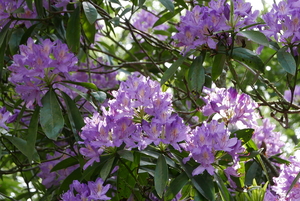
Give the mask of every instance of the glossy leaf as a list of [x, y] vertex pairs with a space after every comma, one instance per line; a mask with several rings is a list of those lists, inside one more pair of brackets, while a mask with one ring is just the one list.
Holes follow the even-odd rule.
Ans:
[[86, 15], [83, 15], [81, 19], [82, 29], [84, 31], [84, 35], [85, 35], [87, 39], [89, 44], [93, 44], [95, 40], [96, 29], [95, 24], [91, 24], [88, 20]]
[[103, 180], [107, 180], [106, 179], [112, 170], [113, 169], [113, 165], [115, 160], [115, 157], [111, 157], [111, 158], [107, 160], [103, 166], [100, 171], [100, 176]]
[[222, 201], [231, 201], [232, 199], [230, 192], [229, 192], [227, 187], [218, 173], [215, 173], [214, 177], [221, 195]]
[[204, 56], [201, 54], [200, 56], [196, 57], [190, 67], [188, 76], [191, 89], [191, 91], [201, 92], [203, 86], [205, 82], [205, 71], [203, 65], [202, 65], [204, 60]]
[[98, 15], [96, 8], [90, 3], [85, 1], [83, 2], [82, 3], [83, 9], [86, 17], [88, 21], [91, 25], [95, 25], [94, 24], [97, 19]]
[[267, 38], [264, 34], [259, 31], [249, 30], [246, 31], [243, 31], [238, 33], [245, 37], [251, 40], [252, 41], [264, 46], [268, 47], [269, 46], [269, 42]]
[[78, 164], [78, 160], [76, 158], [72, 157], [69, 157], [65, 159], [56, 164], [51, 170], [51, 172], [57, 171], [58, 170], [65, 169], [71, 166]]
[[170, 0], [159, 0], [166, 8], [167, 9], [172, 12], [174, 12], [174, 5], [172, 1]]
[[168, 172], [168, 167], [165, 158], [163, 154], [161, 154], [158, 159], [157, 162], [155, 170], [154, 182], [154, 186], [157, 193], [160, 198], [162, 198], [164, 192], [166, 188], [169, 177]]
[[31, 118], [28, 129], [27, 138], [27, 146], [26, 144], [27, 150], [28, 156], [27, 156], [30, 162], [32, 161], [33, 156], [36, 152], [35, 146], [36, 142], [37, 135], [38, 129], [39, 116], [40, 108], [41, 107], [37, 106], [34, 111]]
[[217, 80], [217, 79], [222, 73], [226, 59], [226, 55], [224, 54], [218, 54], [214, 56], [214, 60], [213, 62], [211, 76], [213, 81]]
[[94, 83], [84, 82], [80, 82], [68, 81], [64, 81], [62, 82], [73, 84], [79, 86], [85, 87], [85, 88], [94, 90], [98, 90], [98, 88]]
[[175, 73], [179, 67], [185, 60], [190, 54], [185, 54], [187, 55], [182, 56], [171, 65], [164, 73], [162, 77], [160, 82], [161, 84], [162, 85], [172, 77]]
[[239, 61], [244, 63], [250, 67], [254, 68], [254, 69], [258, 70], [263, 73], [264, 72], [264, 68], [265, 66], [263, 62], [260, 58], [260, 57], [250, 50], [245, 48], [239, 47], [235, 48], [234, 48], [232, 52], [232, 58]]
[[80, 6], [77, 6], [77, 7], [73, 12], [70, 17], [67, 24], [66, 34], [66, 38], [67, 44], [71, 51], [75, 53], [79, 52], [81, 31], [80, 20]]
[[179, 13], [183, 10], [183, 8], [179, 8], [177, 9], [173, 12], [168, 12], [160, 17], [154, 24], [153, 27], [154, 27], [158, 26], [169, 20]]
[[56, 95], [53, 90], [49, 90], [42, 99], [42, 102], [43, 106], [40, 111], [40, 123], [47, 137], [51, 139], [56, 140], [56, 139], [64, 125], [64, 120]]
[[25, 32], [24, 31], [22, 28], [18, 28], [20, 29], [16, 29], [11, 35], [9, 42], [9, 47], [11, 54], [16, 54], [19, 48], [22, 37]]
[[103, 103], [107, 98], [107, 96], [105, 92], [101, 91], [97, 91], [95, 92], [91, 92], [91, 94], [99, 103]]
[[69, 118], [70, 123], [74, 134], [79, 132], [81, 129], [85, 124], [82, 116], [78, 108], [75, 103], [66, 93], [62, 92], [61, 93], [66, 105], [67, 113], [67, 114]]
[[254, 129], [242, 129], [240, 130], [235, 131], [229, 136], [232, 137], [237, 137], [240, 141], [241, 139], [242, 144], [245, 144], [246, 143], [251, 139], [254, 132]]
[[32, 154], [31, 152], [32, 151], [28, 149], [28, 147], [27, 143], [24, 139], [16, 137], [8, 136], [4, 137], [9, 140], [17, 149], [21, 151], [22, 155], [23, 153], [27, 158], [31, 158], [35, 161], [39, 161], [39, 156], [35, 148]]
[[284, 70], [292, 75], [295, 75], [296, 71], [296, 64], [295, 60], [292, 55], [288, 52], [287, 53], [285, 48], [281, 48], [277, 53], [277, 57], [278, 61], [280, 64], [284, 69]]
[[166, 196], [165, 194], [166, 200], [172, 200], [179, 192], [183, 187], [189, 180], [189, 179], [185, 172], [182, 172], [181, 174], [177, 176], [174, 180], [172, 180], [166, 192]]

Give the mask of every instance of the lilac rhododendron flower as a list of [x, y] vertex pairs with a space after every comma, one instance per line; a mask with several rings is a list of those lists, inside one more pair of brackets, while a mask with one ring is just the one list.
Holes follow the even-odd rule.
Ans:
[[237, 163], [238, 161], [236, 156], [240, 153], [244, 151], [239, 140], [236, 137], [230, 138], [230, 134], [228, 130], [225, 126], [224, 122], [220, 123], [215, 120], [210, 121], [212, 122], [204, 122], [200, 127], [196, 127], [195, 129], [191, 131], [190, 137], [186, 140], [186, 144], [184, 147], [186, 151], [190, 152], [189, 156], [183, 160], [186, 162], [191, 158], [200, 164], [192, 173], [194, 175], [201, 174], [205, 169], [209, 174], [213, 175], [215, 170], [212, 164], [217, 162], [215, 156], [218, 151], [228, 152], [235, 160], [232, 162]]
[[265, 149], [264, 151], [266, 155], [270, 157], [271, 156], [278, 154], [282, 152], [281, 148], [283, 148], [285, 144], [281, 139], [280, 140], [281, 135], [279, 132], [275, 132], [274, 130], [275, 128], [275, 124], [271, 124], [270, 120], [268, 119], [262, 119], [263, 123], [262, 126], [253, 127], [255, 128], [255, 130], [253, 136], [253, 138], [252, 138], [256, 144], [259, 148], [263, 148]]
[[[278, 201], [293, 201], [300, 200], [300, 184], [299, 180], [292, 186], [291, 185], [299, 173], [300, 171], [300, 162], [294, 158], [290, 158], [290, 162], [291, 162], [289, 165], [285, 164], [281, 164], [280, 167], [280, 173], [279, 177], [273, 178], [275, 185], [270, 188], [275, 192], [275, 193], [278, 197]], [[292, 188], [288, 194], [290, 187], [292, 187]]]
[[159, 83], [151, 80], [141, 75], [134, 74], [125, 81], [121, 83], [118, 90], [111, 93], [115, 97], [107, 102], [108, 109], [102, 107], [102, 114], [94, 113], [93, 117], [84, 119], [86, 124], [82, 129], [80, 136], [84, 141], [85, 146], [79, 150], [89, 161], [84, 167], [85, 169], [95, 161], [99, 162], [99, 157], [107, 147], [118, 147], [125, 143], [127, 149], [137, 148], [141, 150], [153, 143], [157, 145], [160, 143], [170, 144], [176, 149], [181, 150], [178, 144], [186, 139], [189, 128], [183, 122], [183, 121], [173, 110], [171, 102], [172, 97], [170, 94], [161, 91]]
[[208, 95], [202, 98], [206, 104], [206, 105], [202, 107], [203, 115], [208, 116], [218, 114], [223, 121], [228, 125], [229, 124], [235, 125], [238, 123], [245, 126], [250, 128], [257, 124], [257, 119], [259, 119], [259, 114], [255, 111], [258, 106], [256, 102], [251, 99], [251, 97], [245, 94], [238, 94], [234, 88], [227, 89], [223, 88], [219, 88], [211, 89], [205, 87], [202, 91]]
[[[159, 18], [152, 13], [148, 11], [142, 9], [133, 19], [134, 19], [133, 24], [134, 27], [144, 32], [151, 34], [155, 31], [157, 30], [161, 30], [166, 31], [169, 27], [168, 25], [164, 24], [159, 25], [154, 27], [153, 26], [155, 23]], [[156, 34], [157, 38], [161, 40], [166, 40], [168, 36], [162, 35], [160, 34]]]
[[[224, 0], [219, 1], [210, 1], [207, 6], [202, 6], [196, 5], [191, 11], [187, 11], [185, 16], [181, 17], [180, 23], [178, 27], [177, 26], [178, 32], [172, 37], [178, 41], [178, 46], [183, 46], [186, 48], [186, 52], [191, 49], [195, 49], [203, 45], [210, 48], [215, 49], [217, 44], [220, 40], [230, 42], [230, 36], [224, 32], [232, 29], [237, 30], [248, 25], [256, 23], [256, 19], [259, 13], [259, 11], [252, 12], [252, 7], [250, 3], [247, 3], [243, 0], [237, 0], [233, 1], [234, 12], [232, 22], [230, 16], [230, 5]], [[219, 33], [223, 32], [223, 34]]]
[[9, 79], [12, 83], [16, 85], [16, 92], [21, 95], [22, 99], [25, 100], [28, 108], [30, 106], [36, 101], [38, 105], [42, 106], [41, 99], [46, 92], [45, 88], [47, 88], [54, 84], [58, 81], [65, 80], [65, 79], [70, 80], [70, 72], [78, 70], [76, 65], [77, 61], [77, 58], [74, 54], [69, 52], [67, 45], [59, 41], [52, 42], [48, 39], [40, 41], [40, 44], [35, 44], [32, 38], [29, 38], [27, 44], [28, 45], [20, 45], [20, 54], [13, 55], [13, 64], [7, 68], [12, 72]]
[[300, 27], [300, 10], [299, 1], [287, 0], [289, 1], [283, 1], [277, 2], [279, 3], [274, 2], [272, 9], [268, 12], [262, 16], [263, 20], [265, 21], [266, 25], [262, 31], [267, 37], [274, 37], [275, 40], [288, 44], [299, 43], [300, 37], [299, 31]]
[[70, 186], [70, 190], [69, 190], [63, 194], [62, 193], [61, 200], [64, 201], [75, 201], [88, 200], [99, 201], [110, 200], [111, 198], [105, 195], [110, 188], [110, 184], [104, 185], [103, 186], [104, 182], [101, 178], [97, 178], [96, 181], [88, 181], [86, 185], [86, 183], [81, 183], [77, 180], [74, 180], [72, 184]]

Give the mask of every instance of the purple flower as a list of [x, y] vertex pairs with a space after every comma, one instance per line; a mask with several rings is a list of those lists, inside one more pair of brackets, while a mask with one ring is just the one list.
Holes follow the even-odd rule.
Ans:
[[243, 94], [239, 95], [235, 89], [231, 88], [230, 89], [218, 88], [214, 89], [204, 88], [203, 92], [207, 94], [206, 96], [202, 98], [206, 104], [206, 105], [202, 107], [202, 111], [205, 116], [209, 116], [211, 115], [218, 114], [223, 121], [227, 124], [231, 124], [234, 125], [238, 122], [247, 127], [252, 127], [257, 124], [257, 119], [259, 119], [259, 114], [254, 110], [258, 107], [257, 103], [252, 100], [250, 96]]
[[104, 186], [103, 183], [104, 183], [102, 179], [97, 177], [96, 181], [88, 181], [88, 183], [81, 183], [77, 180], [74, 180], [72, 184], [70, 186], [68, 191], [61, 195], [62, 201], [71, 201], [76, 200], [74, 201], [88, 200], [101, 201], [106, 200], [110, 200], [111, 198], [105, 195], [110, 188], [110, 185], [108, 184]]
[[181, 17], [179, 26], [177, 27], [178, 31], [173, 37], [176, 41], [178, 41], [177, 45], [185, 47], [184, 53], [191, 49], [195, 49], [203, 45], [210, 48], [215, 49], [217, 44], [221, 39], [223, 43], [224, 42], [230, 42], [231, 40], [229, 34], [219, 34], [222, 32], [233, 29], [237, 30], [248, 25], [256, 23], [256, 19], [259, 13], [258, 11], [252, 12], [252, 7], [250, 3], [247, 3], [243, 0], [234, 0], [234, 10], [232, 22], [230, 16], [230, 5], [224, 0], [219, 1], [210, 1], [208, 6], [202, 6], [196, 5], [192, 11], [187, 11], [185, 16]]
[[12, 73], [9, 79], [12, 83], [16, 85], [16, 92], [21, 95], [22, 99], [25, 100], [27, 107], [31, 106], [35, 101], [41, 106], [41, 99], [46, 92], [49, 87], [57, 81], [63, 80], [69, 77], [69, 72], [77, 70], [76, 64], [77, 60], [76, 56], [72, 53], [68, 52], [67, 44], [63, 44], [59, 41], [52, 42], [48, 39], [44, 40], [40, 40], [40, 44], [35, 44], [33, 39], [29, 38], [27, 44], [28, 45], [20, 45], [20, 54], [13, 55], [13, 64], [8, 68]]
[[[159, 18], [150, 12], [142, 9], [133, 19], [134, 19], [133, 24], [134, 27], [144, 32], [151, 34], [156, 30], [162, 30], [166, 31], [169, 27], [168, 25], [164, 24], [159, 25], [155, 27], [152, 27]], [[162, 40], [163, 41], [167, 39], [167, 36], [157, 34], [158, 39]]]
[[11, 123], [15, 121], [17, 117], [18, 113], [17, 111], [16, 113], [12, 115], [9, 111], [7, 111], [6, 107], [2, 107], [0, 110], [0, 127], [1, 127], [7, 130], [9, 129], [6, 125], [7, 123]]
[[295, 104], [300, 104], [300, 86], [298, 85], [296, 85], [293, 93], [293, 97], [292, 94], [291, 90], [286, 90], [284, 93], [284, 97], [287, 101], [291, 102], [291, 101]]
[[288, 165], [284, 164], [280, 165], [280, 169], [281, 171], [279, 177], [275, 178], [273, 178], [275, 185], [271, 187], [274, 192], [278, 195], [279, 199], [279, 200], [283, 200], [290, 201], [300, 200], [300, 183], [298, 180], [287, 195], [287, 193], [291, 186], [291, 185], [296, 177], [300, 171], [300, 162], [298, 161], [294, 158], [290, 158], [290, 160], [291, 164]]

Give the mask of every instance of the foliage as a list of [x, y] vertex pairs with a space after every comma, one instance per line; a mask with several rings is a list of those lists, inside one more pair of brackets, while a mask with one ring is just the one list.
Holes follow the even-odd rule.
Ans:
[[299, 162], [295, 156], [299, 148], [297, 135], [300, 107], [300, 91], [298, 75], [299, 59], [299, 31], [300, 21], [298, 0], [280, 1], [261, 13], [242, 0], [201, 1], [141, 0], [120, 1], [116, 0], [35, 0], [17, 1], [1, 0], [0, 5], [0, 159], [0, 200], [125, 200], [220, 200], [224, 201], [241, 200], [257, 201], [270, 200], [299, 200]]

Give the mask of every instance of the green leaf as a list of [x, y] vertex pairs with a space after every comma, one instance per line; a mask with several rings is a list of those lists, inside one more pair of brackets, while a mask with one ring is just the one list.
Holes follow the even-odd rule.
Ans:
[[178, 193], [189, 180], [189, 179], [185, 172], [183, 172], [173, 180], [171, 182], [168, 189], [167, 189], [165, 197], [166, 197], [166, 200], [172, 200]]
[[191, 91], [201, 92], [203, 86], [205, 82], [205, 72], [204, 68], [202, 64], [203, 64], [204, 58], [203, 54], [199, 55], [201, 56], [196, 57], [196, 58], [192, 63], [190, 67], [188, 76], [190, 83], [189, 83], [191, 87]]
[[188, 9], [188, 7], [185, 1], [183, 0], [176, 0], [175, 2], [180, 5], [186, 9]]
[[234, 48], [232, 52], [232, 58], [236, 60], [240, 61], [244, 63], [250, 67], [251, 67], [258, 70], [263, 73], [264, 72], [264, 68], [265, 66], [263, 62], [260, 58], [260, 57], [250, 50], [245, 48], [239, 47], [235, 48]]
[[250, 169], [247, 169], [245, 177], [245, 185], [250, 185], [248, 186], [252, 185], [253, 179], [255, 179], [257, 175], [261, 170], [261, 169], [258, 163], [254, 161], [253, 161], [249, 168]]
[[91, 24], [88, 20], [86, 15], [83, 15], [81, 19], [82, 29], [83, 30], [85, 35], [88, 40], [89, 43], [92, 44], [93, 44], [95, 39], [96, 29], [95, 24]]
[[24, 31], [22, 28], [19, 28], [14, 31], [13, 32], [10, 38], [9, 43], [9, 48], [12, 55], [16, 54], [19, 48], [21, 40], [22, 37], [25, 32]]
[[81, 169], [79, 168], [78, 168], [75, 170], [66, 177], [63, 181], [59, 188], [58, 193], [59, 195], [69, 190], [69, 186], [71, 185], [74, 180], [78, 180], [82, 175]]
[[79, 52], [81, 31], [80, 22], [80, 6], [77, 6], [77, 7], [73, 12], [70, 17], [67, 24], [66, 37], [67, 44], [71, 51], [75, 53]]
[[111, 158], [107, 160], [103, 166], [100, 171], [100, 177], [104, 180], [106, 180], [108, 176], [112, 170], [115, 159], [115, 157], [111, 157]]
[[101, 103], [103, 103], [107, 98], [107, 96], [105, 92], [101, 91], [97, 91], [95, 92], [91, 92], [91, 94], [95, 99]]
[[[129, 198], [133, 191], [134, 187], [136, 183], [137, 172], [137, 168], [132, 162], [123, 160], [125, 161], [121, 163], [119, 163], [119, 166], [117, 178], [117, 192], [118, 200], [127, 199]], [[122, 160], [124, 159], [119, 159]]]
[[216, 54], [214, 57], [214, 59], [212, 67], [212, 71], [211, 76], [213, 81], [217, 80], [217, 79], [222, 73], [226, 59], [226, 55], [224, 54]]
[[83, 2], [82, 3], [83, 9], [86, 17], [88, 21], [91, 25], [94, 25], [94, 23], [97, 19], [98, 14], [96, 8], [90, 3], [85, 1]]
[[39, 116], [40, 108], [38, 105], [35, 109], [34, 113], [32, 115], [27, 132], [27, 144], [26, 146], [28, 150], [27, 151], [28, 156], [27, 156], [29, 161], [31, 162], [32, 160], [33, 155], [36, 153], [35, 145], [37, 136], [38, 128]]
[[157, 193], [160, 198], [162, 198], [169, 178], [168, 171], [168, 167], [165, 158], [163, 154], [161, 154], [158, 159], [155, 171], [154, 180], [154, 186]]
[[216, 174], [215, 172], [214, 177], [216, 182], [218, 186], [218, 190], [219, 189], [222, 200], [223, 201], [228, 201], [232, 200], [232, 197], [228, 190], [228, 189], [222, 179], [217, 172]]
[[280, 64], [284, 69], [284, 70], [292, 75], [295, 75], [296, 71], [296, 64], [295, 60], [292, 55], [288, 52], [286, 52], [286, 48], [281, 48], [277, 53], [277, 57], [278, 61]]
[[17, 149], [21, 151], [21, 153], [25, 155], [28, 158], [33, 158], [33, 160], [38, 161], [39, 161], [39, 157], [37, 152], [34, 148], [34, 152], [33, 155], [29, 149], [28, 150], [27, 142], [23, 139], [16, 137], [8, 136], [4, 137], [9, 140]]
[[5, 40], [7, 34], [10, 29], [11, 31], [10, 27], [10, 23], [11, 25], [12, 20], [10, 21], [1, 29], [0, 36], [0, 46], [2, 46], [2, 45]]
[[234, 132], [230, 135], [231, 139], [233, 137], [237, 137], [240, 141], [241, 139], [242, 144], [245, 144], [246, 143], [251, 139], [254, 132], [254, 129], [240, 129], [242, 130], [238, 130]]
[[246, 31], [243, 31], [238, 33], [245, 37], [251, 40], [252, 41], [264, 46], [268, 47], [269, 46], [269, 42], [266, 36], [262, 33], [259, 31], [250, 30]]
[[207, 171], [205, 171], [201, 174], [193, 176], [193, 178], [192, 182], [195, 187], [196, 183], [200, 186], [197, 189], [196, 187], [197, 191], [201, 186], [202, 192], [200, 190], [199, 193], [200, 193], [206, 198], [211, 201], [215, 201], [215, 189], [214, 185], [213, 178]]
[[160, 84], [162, 85], [167, 81], [174, 75], [178, 68], [185, 60], [190, 54], [185, 54], [187, 55], [182, 56], [171, 65], [164, 73], [161, 79]]
[[85, 88], [94, 90], [98, 91], [98, 87], [93, 83], [83, 82], [66, 81], [61, 81], [63, 82], [73, 84], [79, 86], [85, 87]]
[[30, 0], [26, 0], [26, 3], [29, 9], [32, 10], [33, 6], [32, 8], [32, 2], [34, 1]]
[[44, 11], [43, 0], [34, 0], [36, 11], [39, 17], [42, 18], [43, 18], [45, 14]]
[[168, 12], [162, 16], [154, 23], [153, 27], [159, 26], [160, 25], [169, 20], [179, 13], [183, 10], [183, 8], [179, 8], [174, 11], [176, 12]]
[[[62, 92], [61, 93], [66, 105], [67, 112], [72, 129], [74, 134], [75, 134], [82, 130], [81, 129], [85, 124], [82, 116], [78, 108], [75, 103], [66, 93]], [[78, 132], [76, 132], [77, 130]]]
[[172, 1], [170, 0], [159, 0], [166, 8], [167, 9], [172, 12], [174, 12], [174, 5]]
[[44, 132], [45, 132], [46, 136], [51, 139], [56, 140], [56, 139], [64, 125], [64, 120], [61, 109], [55, 94], [51, 88], [45, 95], [42, 99], [42, 101], [43, 107], [41, 108], [40, 115], [40, 123]]
[[71, 166], [78, 164], [78, 160], [76, 158], [72, 157], [70, 157], [66, 158], [67, 159], [61, 161], [54, 166], [51, 170], [51, 172], [57, 171], [58, 170], [65, 169]]

